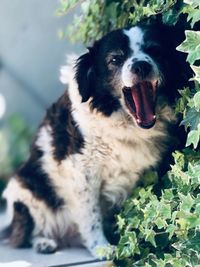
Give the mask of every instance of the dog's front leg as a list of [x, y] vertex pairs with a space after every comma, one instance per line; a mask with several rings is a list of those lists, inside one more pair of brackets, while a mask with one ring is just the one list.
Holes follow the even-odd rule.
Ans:
[[89, 189], [85, 189], [84, 191], [79, 194], [78, 205], [76, 206], [75, 219], [76, 223], [77, 223], [82, 240], [83, 245], [89, 250], [94, 257], [98, 257], [97, 254], [97, 249], [100, 247], [104, 247], [109, 244], [108, 243], [107, 239], [105, 237], [103, 232], [102, 221], [101, 211], [99, 203], [99, 199], [98, 194], [96, 194]]

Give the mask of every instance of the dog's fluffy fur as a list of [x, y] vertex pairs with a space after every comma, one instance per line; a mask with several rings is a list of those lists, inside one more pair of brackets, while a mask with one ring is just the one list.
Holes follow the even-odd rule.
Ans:
[[136, 26], [129, 29], [124, 29], [113, 31], [94, 44], [92, 48], [78, 59], [76, 63], [74, 78], [69, 71], [69, 65], [61, 68], [61, 81], [69, 84], [68, 89], [60, 99], [48, 109], [46, 116], [39, 129], [31, 150], [30, 158], [11, 179], [3, 193], [3, 197], [7, 202], [7, 208], [5, 217], [2, 221], [8, 232], [10, 242], [17, 247], [33, 245], [38, 252], [45, 253], [53, 252], [66, 241], [79, 240], [96, 257], [96, 247], [105, 246], [108, 242], [104, 235], [102, 222], [112, 207], [120, 206], [128, 196], [141, 175], [148, 169], [160, 170], [177, 144], [175, 129], [178, 122], [173, 107], [177, 92], [188, 80], [185, 61], [175, 48], [180, 43], [184, 37], [177, 38], [174, 29], [162, 26]]

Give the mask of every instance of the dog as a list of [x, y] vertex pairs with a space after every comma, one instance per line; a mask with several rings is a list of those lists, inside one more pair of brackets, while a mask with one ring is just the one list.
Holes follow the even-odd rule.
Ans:
[[131, 193], [134, 186], [146, 170], [155, 170], [161, 172], [168, 160], [171, 153], [178, 145], [177, 127], [179, 119], [174, 110], [174, 104], [179, 91], [188, 81], [188, 66], [185, 60], [185, 56], [176, 50], [176, 46], [184, 39], [183, 33], [180, 37], [173, 27], [161, 25], [144, 25], [140, 24], [126, 29], [114, 30], [99, 40], [84, 54], [77, 59], [73, 76], [69, 71], [69, 65], [61, 68], [61, 81], [68, 84], [68, 88], [58, 101], [49, 108], [43, 121], [39, 128], [32, 146], [29, 159], [25, 162], [10, 180], [2, 195], [7, 205], [2, 227], [7, 236], [10, 243], [15, 247], [33, 246], [40, 253], [53, 253], [63, 244], [75, 240], [87, 248], [93, 256], [97, 258], [96, 249], [105, 246], [109, 243], [103, 229], [103, 221], [114, 207], [120, 207]]

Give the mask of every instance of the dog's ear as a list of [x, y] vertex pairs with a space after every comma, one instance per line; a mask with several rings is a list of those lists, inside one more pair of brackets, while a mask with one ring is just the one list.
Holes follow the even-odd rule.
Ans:
[[93, 68], [93, 55], [92, 48], [88, 48], [89, 52], [86, 53], [79, 57], [76, 64], [76, 73], [75, 78], [77, 82], [79, 91], [81, 96], [82, 96], [82, 102], [86, 102], [90, 97], [92, 92], [92, 87], [91, 82], [92, 84]]

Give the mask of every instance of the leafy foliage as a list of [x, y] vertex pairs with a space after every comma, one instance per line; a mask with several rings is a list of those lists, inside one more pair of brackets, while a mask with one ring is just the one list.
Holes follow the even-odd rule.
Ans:
[[[169, 179], [169, 187], [163, 189], [160, 198], [154, 193], [152, 185], [139, 190], [138, 195], [131, 198], [126, 202], [120, 215], [118, 215], [118, 226], [120, 233], [120, 240], [118, 245], [112, 252], [117, 260], [123, 260], [119, 266], [132, 266], [134, 261], [134, 266], [198, 266], [200, 259], [200, 193], [199, 189], [200, 181], [200, 160], [199, 153], [195, 152], [191, 153], [188, 149], [184, 154], [179, 152], [174, 153], [175, 163], [165, 179]], [[190, 161], [191, 156], [195, 159]]]
[[[136, 188], [131, 198], [127, 200], [121, 212], [117, 217], [118, 231], [120, 235], [120, 239], [118, 245], [114, 247], [111, 246], [101, 250], [101, 254], [112, 258], [117, 266], [173, 267], [200, 266], [200, 150], [199, 152], [200, 131], [200, 31], [197, 30], [200, 17], [200, 0], [126, 0], [122, 1], [116, 0], [90, 0], [85, 1], [71, 0], [61, 0], [61, 5], [57, 12], [62, 15], [65, 14], [75, 6], [79, 4], [80, 8], [80, 14], [76, 16], [73, 23], [73, 27], [67, 31], [74, 41], [79, 40], [89, 43], [95, 39], [100, 37], [110, 30], [136, 23], [139, 21], [162, 21], [168, 24], [174, 25], [177, 23], [182, 23], [185, 29], [185, 41], [177, 47], [177, 50], [187, 54], [187, 60], [190, 64], [194, 74], [191, 78], [191, 84], [190, 88], [180, 88], [180, 98], [177, 103], [176, 107], [176, 111], [182, 113], [183, 117], [182, 124], [187, 132], [186, 148], [181, 152], [176, 152], [173, 154], [175, 163], [171, 166], [171, 170], [162, 178], [164, 186], [160, 188], [161, 192], [159, 195], [156, 190], [157, 176], [153, 173], [146, 173], [145, 178], [144, 187]], [[147, 183], [151, 180], [151, 186]]]
[[23, 119], [17, 115], [12, 115], [4, 124], [0, 131], [0, 194], [2, 190], [6, 181], [5, 180], [10, 173], [15, 169], [18, 168], [21, 163], [26, 159], [29, 152], [29, 146], [30, 140], [32, 136], [32, 131], [28, 127]]
[[[122, 1], [116, 0], [88, 0], [84, 1], [76, 0], [61, 0], [60, 2], [61, 4], [56, 13], [61, 16], [69, 12], [79, 4], [81, 11], [79, 14], [74, 16], [74, 20], [71, 26], [67, 27], [66, 31], [60, 31], [60, 36], [64, 36], [67, 35], [73, 42], [79, 40], [87, 44], [94, 40], [99, 38], [109, 31], [118, 28], [124, 27], [128, 25], [134, 24], [142, 20], [154, 20], [157, 16], [162, 14], [161, 18], [164, 23], [172, 24], [176, 23], [178, 19], [180, 14], [183, 10], [184, 6], [182, 1], [170, 0], [167, 1], [163, 0], [139, 0], [126, 0]], [[189, 12], [186, 8], [185, 12]], [[175, 8], [170, 8], [173, 6]]]

